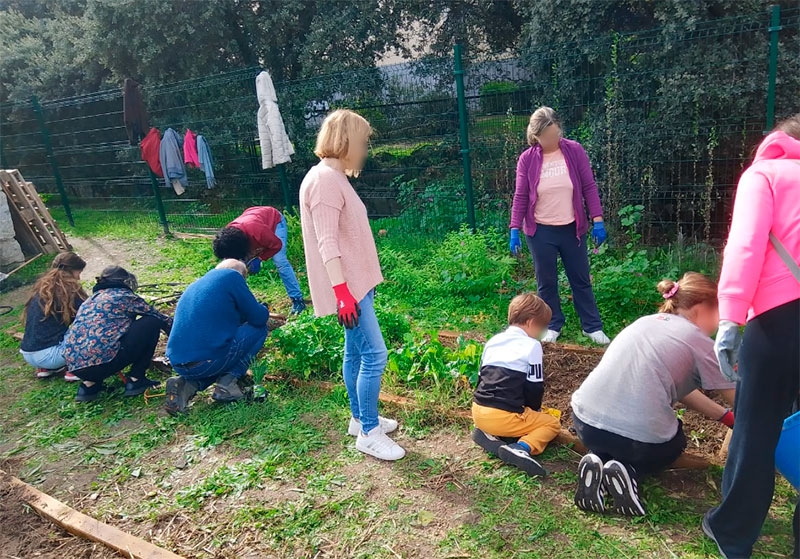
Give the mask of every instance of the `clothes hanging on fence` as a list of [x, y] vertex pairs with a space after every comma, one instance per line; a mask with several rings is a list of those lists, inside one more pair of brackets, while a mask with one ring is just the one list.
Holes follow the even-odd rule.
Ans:
[[196, 137], [198, 158], [201, 170], [205, 173], [206, 180], [208, 189], [212, 189], [216, 186], [216, 182], [213, 167], [213, 161], [208, 143], [203, 135], [199, 135]]
[[184, 161], [187, 166], [198, 168], [201, 166], [198, 158], [197, 139], [197, 135], [187, 128], [184, 138], [183, 148], [184, 154]]
[[275, 88], [268, 72], [263, 71], [256, 77], [256, 89], [259, 106], [257, 115], [258, 129], [262, 158], [262, 168], [267, 169], [279, 164], [290, 162], [294, 151], [293, 147], [285, 130], [283, 121], [278, 106]]
[[135, 147], [144, 138], [150, 129], [148, 114], [143, 101], [138, 83], [132, 79], [126, 78], [124, 82], [123, 103], [123, 118], [130, 145]]
[[161, 140], [160, 131], [156, 128], [152, 128], [140, 143], [141, 157], [147, 163], [154, 174], [162, 179], [164, 176], [160, 160], [160, 150]]
[[177, 195], [183, 194], [188, 183], [182, 150], [181, 151], [182, 140], [175, 130], [168, 128], [164, 133], [159, 150], [161, 166], [163, 170], [166, 188], [172, 187], [175, 191]]

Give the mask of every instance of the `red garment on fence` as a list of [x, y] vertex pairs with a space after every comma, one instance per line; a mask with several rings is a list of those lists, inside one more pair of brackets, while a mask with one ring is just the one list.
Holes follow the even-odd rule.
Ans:
[[164, 174], [161, 166], [159, 153], [160, 151], [161, 136], [158, 128], [151, 128], [145, 137], [140, 143], [141, 155], [142, 160], [146, 161], [153, 172], [156, 176], [163, 178]]
[[183, 146], [184, 152], [184, 160], [185, 164], [196, 168], [200, 168], [200, 165], [197, 147], [197, 135], [190, 130], [188, 128], [185, 135]]

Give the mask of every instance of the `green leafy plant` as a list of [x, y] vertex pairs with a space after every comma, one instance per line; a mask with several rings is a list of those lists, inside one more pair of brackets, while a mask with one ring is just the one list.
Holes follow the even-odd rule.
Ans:
[[456, 349], [446, 346], [440, 342], [435, 332], [422, 336], [407, 335], [404, 345], [390, 352], [386, 371], [392, 374], [401, 382], [410, 388], [433, 387], [439, 391], [443, 389], [451, 391], [459, 387], [464, 388], [476, 384], [479, 372], [482, 347], [475, 342], [460, 340]]
[[311, 313], [304, 313], [270, 334], [266, 345], [268, 352], [268, 366], [270, 370], [277, 370], [307, 379], [314, 377], [326, 377], [341, 369], [343, 356], [344, 334], [334, 316], [317, 318]]

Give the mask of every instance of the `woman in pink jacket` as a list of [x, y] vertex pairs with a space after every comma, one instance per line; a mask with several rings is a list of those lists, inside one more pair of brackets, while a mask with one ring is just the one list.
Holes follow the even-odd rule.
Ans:
[[[527, 140], [531, 147], [524, 151], [517, 160], [516, 185], [510, 220], [510, 249], [513, 255], [520, 255], [522, 243], [521, 229], [534, 262], [538, 292], [554, 313], [542, 342], [556, 342], [565, 322], [560, 301], [558, 277], [558, 259], [560, 255], [573, 295], [573, 303], [581, 321], [583, 333], [595, 343], [606, 345], [611, 342], [603, 331], [603, 325], [592, 288], [587, 248], [587, 234], [591, 228], [591, 236], [597, 246], [601, 245], [607, 238], [599, 194], [588, 156], [582, 146], [577, 142], [563, 138], [560, 119], [551, 107], [540, 107], [531, 116], [527, 130]], [[587, 216], [587, 209], [591, 219], [591, 225]]]
[[[744, 172], [739, 182], [718, 291], [720, 323], [715, 346], [723, 375], [738, 382], [735, 405], [736, 423], [723, 476], [722, 504], [706, 513], [702, 525], [705, 534], [716, 542], [723, 557], [734, 558], [750, 557], [773, 498], [775, 467], [774, 455], [784, 419], [789, 415], [800, 386], [800, 282], [791, 271], [792, 261], [800, 261], [800, 113], [779, 124], [759, 145], [753, 164]], [[795, 558], [799, 557], [800, 514], [797, 507], [794, 516]], [[788, 253], [783, 258], [779, 252], [782, 245]], [[744, 335], [740, 336], [740, 326], [746, 323]]]

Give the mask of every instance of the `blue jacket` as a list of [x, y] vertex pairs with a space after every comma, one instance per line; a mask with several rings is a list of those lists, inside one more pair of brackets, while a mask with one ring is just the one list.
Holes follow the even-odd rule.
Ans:
[[213, 161], [208, 143], [203, 135], [197, 135], [197, 146], [198, 154], [201, 170], [203, 170], [205, 174], [208, 189], [212, 189], [216, 186], [216, 182], [213, 169]]
[[239, 327], [245, 323], [255, 327], [266, 327], [269, 316], [267, 308], [256, 300], [240, 273], [231, 269], [214, 269], [188, 286], [177, 303], [173, 325], [168, 342], [166, 354], [172, 364], [184, 364], [224, 357], [227, 353]]
[[161, 166], [164, 174], [165, 184], [165, 188], [172, 188], [172, 180], [177, 179], [185, 189], [188, 185], [188, 180], [184, 163], [184, 155], [181, 148], [182, 144], [182, 139], [172, 128], [168, 128], [164, 133], [161, 142], [159, 152]]

